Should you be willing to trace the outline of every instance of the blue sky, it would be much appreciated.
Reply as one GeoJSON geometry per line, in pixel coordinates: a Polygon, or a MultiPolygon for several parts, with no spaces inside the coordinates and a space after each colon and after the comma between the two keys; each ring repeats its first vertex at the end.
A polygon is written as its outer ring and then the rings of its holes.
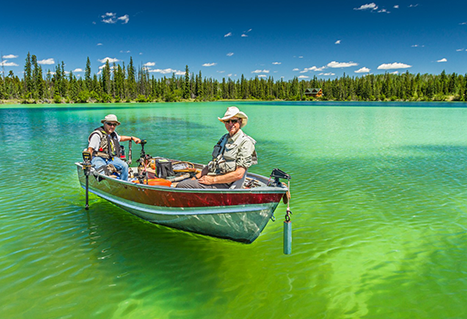
{"type": "Polygon", "coordinates": [[[57,63],[65,62],[65,70],[83,77],[87,56],[91,59],[92,73],[97,73],[106,60],[127,65],[131,56],[136,66],[144,66],[156,77],[184,74],[186,64],[195,73],[201,72],[205,77],[239,79],[242,74],[247,78],[272,76],[276,80],[297,77],[304,79],[319,78],[335,78],[343,75],[358,76],[370,73],[379,74],[398,72],[425,73],[439,74],[443,71],[467,74],[467,1],[402,1],[330,0],[321,2],[309,1],[183,1],[75,1],[29,1],[3,1],[0,7],[0,53],[5,74],[11,70],[21,78],[28,51],[36,56],[44,71],[54,70],[57,63]]]}

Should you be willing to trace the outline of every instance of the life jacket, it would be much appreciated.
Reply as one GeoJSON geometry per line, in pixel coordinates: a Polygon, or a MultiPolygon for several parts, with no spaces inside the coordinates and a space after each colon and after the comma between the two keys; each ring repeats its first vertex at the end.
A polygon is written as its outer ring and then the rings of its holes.
{"type": "MultiPolygon", "coordinates": [[[[245,142],[249,140],[255,145],[256,141],[242,131],[240,131],[238,136],[233,143],[229,143],[230,136],[228,133],[221,137],[221,138],[215,146],[212,155],[212,161],[208,165],[208,175],[222,175],[236,170],[236,163],[238,151],[245,142]]],[[[252,156],[252,166],[258,163],[256,150],[254,150],[252,156]]]]}
{"type": "Polygon", "coordinates": [[[113,132],[114,133],[109,134],[105,131],[103,125],[102,127],[97,128],[89,135],[88,142],[94,134],[98,134],[100,138],[100,144],[97,152],[94,150],[93,156],[103,157],[101,158],[108,159],[116,156],[120,158],[120,146],[117,133],[113,132]]]}

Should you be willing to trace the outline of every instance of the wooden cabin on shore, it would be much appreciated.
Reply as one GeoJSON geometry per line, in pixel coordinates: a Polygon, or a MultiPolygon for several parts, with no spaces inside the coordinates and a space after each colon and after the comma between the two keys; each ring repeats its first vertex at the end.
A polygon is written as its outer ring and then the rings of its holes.
{"type": "Polygon", "coordinates": [[[324,94],[323,93],[321,88],[307,88],[304,93],[305,96],[312,97],[320,97],[324,94]]]}

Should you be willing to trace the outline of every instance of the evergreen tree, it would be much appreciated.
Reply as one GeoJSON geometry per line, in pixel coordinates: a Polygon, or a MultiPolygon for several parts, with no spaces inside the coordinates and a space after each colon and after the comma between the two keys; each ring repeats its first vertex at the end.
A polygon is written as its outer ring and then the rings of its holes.
{"type": "Polygon", "coordinates": [[[188,64],[187,66],[186,64],[185,77],[183,92],[183,98],[186,99],[190,98],[190,80],[188,64]]]}
{"type": "Polygon", "coordinates": [[[27,97],[31,95],[33,87],[32,72],[32,67],[31,56],[29,52],[28,52],[24,68],[24,82],[23,80],[24,86],[24,93],[27,97]]]}
{"type": "Polygon", "coordinates": [[[135,68],[133,64],[133,60],[130,56],[130,61],[128,66],[127,75],[128,76],[127,80],[128,96],[129,99],[135,99],[137,94],[136,89],[136,73],[135,68]]]}
{"type": "Polygon", "coordinates": [[[92,91],[92,87],[91,70],[91,63],[89,57],[87,57],[86,65],[85,70],[85,86],[86,90],[91,91],[92,91]]]}
{"type": "Polygon", "coordinates": [[[111,92],[111,74],[109,60],[107,60],[103,69],[102,70],[102,83],[103,93],[104,93],[110,96],[111,92]]]}

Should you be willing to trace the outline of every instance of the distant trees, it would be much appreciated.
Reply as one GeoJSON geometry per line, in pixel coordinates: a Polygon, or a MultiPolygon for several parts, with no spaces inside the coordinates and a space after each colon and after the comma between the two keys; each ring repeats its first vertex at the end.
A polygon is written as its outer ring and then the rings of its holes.
{"type": "Polygon", "coordinates": [[[444,70],[440,75],[403,73],[395,74],[366,75],[358,77],[343,76],[335,79],[319,79],[315,76],[310,80],[300,80],[296,77],[288,81],[256,77],[247,80],[243,74],[239,79],[224,78],[220,81],[210,78],[203,77],[201,71],[197,74],[190,72],[187,64],[184,75],[177,76],[174,72],[170,77],[154,78],[145,67],[135,68],[132,57],[127,66],[123,64],[111,64],[107,61],[99,74],[91,74],[91,64],[88,57],[83,77],[78,77],[72,72],[66,73],[64,62],[58,63],[52,73],[49,69],[45,75],[35,56],[28,53],[25,62],[23,79],[18,78],[10,71],[8,75],[0,77],[0,100],[19,100],[25,103],[53,102],[57,103],[68,102],[86,103],[93,102],[125,102],[136,101],[141,102],[164,101],[170,102],[183,100],[206,101],[238,99],[265,100],[291,100],[295,101],[316,99],[304,95],[306,88],[321,88],[324,95],[318,100],[327,100],[342,101],[346,100],[361,101],[442,101],[446,100],[467,101],[467,76],[454,73],[448,75],[444,70]]]}

